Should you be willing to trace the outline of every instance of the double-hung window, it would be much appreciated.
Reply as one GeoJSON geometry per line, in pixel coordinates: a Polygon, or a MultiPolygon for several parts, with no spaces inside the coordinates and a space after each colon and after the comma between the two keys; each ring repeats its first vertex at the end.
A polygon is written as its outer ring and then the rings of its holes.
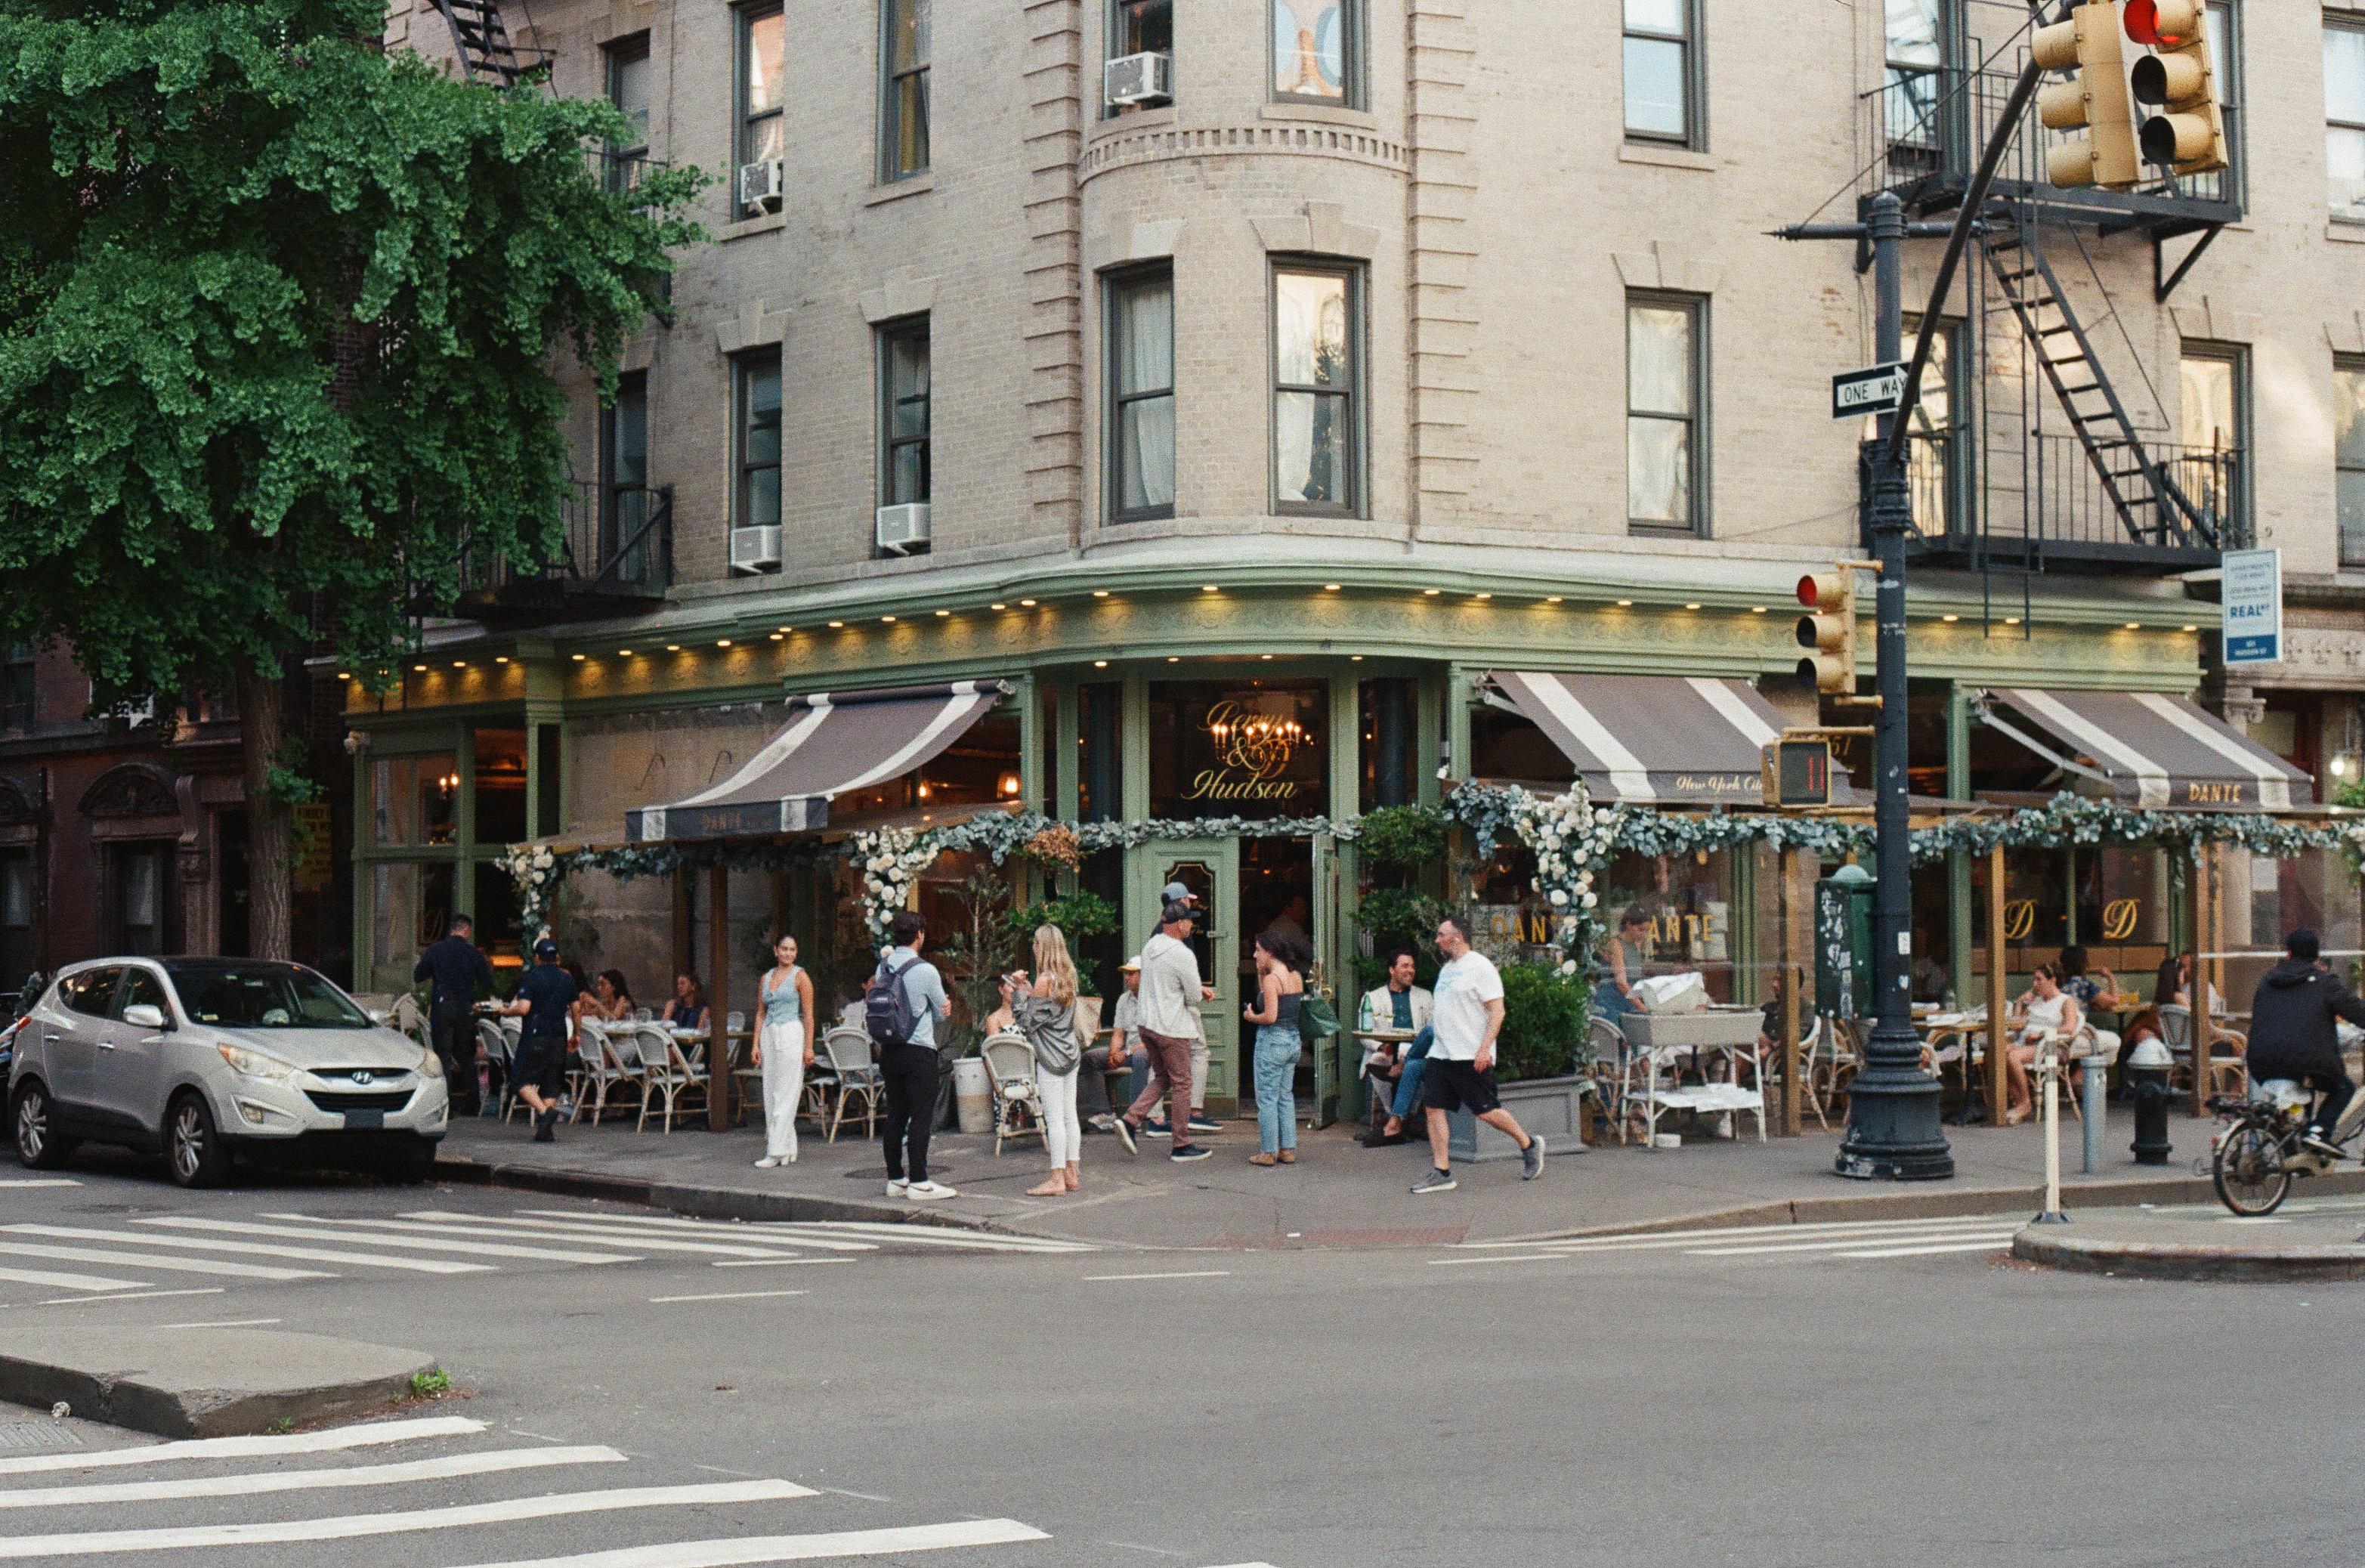
{"type": "MultiPolygon", "coordinates": [[[[1143,54],[1166,55],[1171,61],[1173,51],[1173,0],[1111,0],[1105,28],[1106,59],[1113,61],[1143,54]]],[[[1149,100],[1139,103],[1104,103],[1104,118],[1149,106],[1149,100]]]]}
{"type": "Polygon", "coordinates": [[[1272,95],[1275,100],[1361,107],[1360,0],[1270,0],[1272,10],[1272,95]]]}
{"type": "Polygon", "coordinates": [[[648,513],[647,459],[648,402],[646,372],[630,372],[620,375],[615,400],[601,412],[600,470],[601,488],[600,555],[601,569],[623,547],[634,543],[648,513]]]}
{"type": "Polygon", "coordinates": [[[2336,473],[2336,510],[2340,565],[2345,567],[2365,567],[2365,358],[2345,357],[2336,361],[2333,373],[2336,473]]]}
{"type": "Polygon", "coordinates": [[[1884,116],[1891,166],[1902,172],[1928,173],[1939,166],[1945,144],[1943,129],[1945,37],[1949,18],[1943,0],[1884,0],[1885,43],[1884,116]]]}
{"type": "Polygon", "coordinates": [[[2365,24],[2327,17],[2323,23],[2323,70],[2330,207],[2334,218],[2346,221],[2365,222],[2365,24]]]}
{"type": "Polygon", "coordinates": [[[1354,514],[1361,505],[1359,415],[1360,279],[1354,268],[1293,263],[1275,267],[1272,283],[1273,430],[1273,492],[1277,511],[1354,514]]]}
{"type": "Polygon", "coordinates": [[[881,507],[930,501],[930,446],[931,398],[929,318],[921,316],[882,326],[878,332],[880,448],[879,500],[881,507]]]}
{"type": "Polygon", "coordinates": [[[1170,517],[1173,514],[1175,448],[1172,271],[1167,263],[1112,275],[1105,284],[1105,369],[1110,518],[1122,521],[1170,517]]]}
{"type": "Polygon", "coordinates": [[[1697,148],[1701,145],[1695,0],[1623,0],[1622,61],[1625,132],[1629,139],[1697,148]]]}
{"type": "Polygon", "coordinates": [[[2248,397],[2247,351],[2239,344],[2184,342],[2179,361],[2181,448],[2172,466],[2172,477],[2193,506],[2213,524],[2227,548],[2236,547],[2243,535],[2247,514],[2242,463],[2247,446],[2248,397]]]}
{"type": "Polygon", "coordinates": [[[12,732],[30,730],[35,717],[36,665],[37,644],[28,643],[11,645],[6,650],[5,662],[0,662],[0,727],[12,732]]]}
{"type": "Polygon", "coordinates": [[[780,351],[776,347],[745,353],[734,361],[735,428],[734,447],[736,476],[734,525],[740,528],[775,526],[781,521],[782,396],[780,351]]]}
{"type": "Polygon", "coordinates": [[[734,162],[741,173],[733,195],[734,218],[750,218],[778,208],[779,200],[764,193],[767,183],[758,165],[784,169],[785,141],[782,88],[784,67],[784,17],[779,6],[738,11],[737,119],[734,162]]]}
{"type": "Polygon", "coordinates": [[[639,184],[649,155],[650,135],[651,59],[648,35],[644,33],[607,45],[604,54],[606,90],[611,104],[625,118],[630,129],[622,140],[610,142],[606,150],[607,179],[611,190],[630,190],[639,184]]]}
{"type": "Polygon", "coordinates": [[[930,44],[930,0],[881,0],[880,179],[884,184],[925,171],[930,162],[928,91],[930,44]]]}
{"type": "Polygon", "coordinates": [[[1707,515],[1704,498],[1705,301],[1698,297],[1634,293],[1627,297],[1627,479],[1629,527],[1637,532],[1704,533],[1707,515]]]}

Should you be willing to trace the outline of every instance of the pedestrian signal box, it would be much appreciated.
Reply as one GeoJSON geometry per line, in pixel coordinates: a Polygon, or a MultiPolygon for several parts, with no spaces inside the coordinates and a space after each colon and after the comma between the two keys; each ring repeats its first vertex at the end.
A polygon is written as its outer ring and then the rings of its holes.
{"type": "Polygon", "coordinates": [[[1785,739],[1766,747],[1766,795],[1768,803],[1785,807],[1818,807],[1830,805],[1833,760],[1829,741],[1820,739],[1785,739]]]}

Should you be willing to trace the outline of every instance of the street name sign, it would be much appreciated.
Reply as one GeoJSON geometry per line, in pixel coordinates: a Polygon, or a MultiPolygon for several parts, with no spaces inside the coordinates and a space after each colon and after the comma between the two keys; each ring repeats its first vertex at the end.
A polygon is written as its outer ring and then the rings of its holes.
{"type": "Polygon", "coordinates": [[[1907,365],[1900,363],[1834,375],[1832,379],[1832,417],[1837,420],[1897,412],[1903,401],[1907,365]]]}
{"type": "Polygon", "coordinates": [[[2280,555],[2278,548],[2224,552],[2221,562],[2223,663],[2228,666],[2275,663],[2281,660],[2281,612],[2280,555]]]}

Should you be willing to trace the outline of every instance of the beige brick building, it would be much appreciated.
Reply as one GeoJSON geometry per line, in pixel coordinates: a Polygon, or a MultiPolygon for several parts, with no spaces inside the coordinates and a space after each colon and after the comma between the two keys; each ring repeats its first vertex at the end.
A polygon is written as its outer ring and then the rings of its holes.
{"type": "MultiPolygon", "coordinates": [[[[1484,671],[1513,669],[1743,680],[1790,717],[1814,711],[1791,686],[1790,585],[1799,571],[1858,552],[1856,423],[1830,418],[1828,377],[1872,361],[1871,288],[1845,246],[1770,239],[1787,222],[1849,219],[1882,188],[1944,219],[2027,50],[2026,10],[1997,0],[1894,0],[1763,14],[1722,0],[1602,0],[1547,10],[1441,0],[798,0],[730,7],[545,0],[506,21],[562,95],[611,96],[647,122],[646,158],[716,170],[704,244],[678,259],[672,322],[635,340],[616,410],[577,395],[578,574],[662,513],[671,568],[536,616],[492,598],[481,623],[443,631],[398,698],[353,716],[367,773],[406,755],[448,758],[465,793],[476,732],[525,732],[532,832],[620,837],[624,813],[727,778],[779,725],[793,694],[979,678],[1009,680],[1005,738],[970,747],[984,794],[1070,816],[1194,817],[1168,785],[1214,703],[1279,692],[1322,732],[1297,809],[1349,815],[1473,776],[1565,777],[1581,769],[1479,691],[1484,671]]],[[[2044,133],[2025,129],[2006,163],[1993,225],[1957,283],[1915,447],[1923,558],[1912,585],[1916,788],[1934,795],[2053,786],[1975,722],[1989,689],[2034,686],[2203,695],[2331,788],[2356,774],[2365,648],[2365,6],[2210,5],[2233,167],[2129,194],[2059,193],[2029,179],[2044,133]],[[2252,543],[2281,550],[2292,657],[2227,677],[2214,669],[2215,551],[2252,543]],[[2087,353],[2055,374],[2101,373],[2153,490],[2114,505],[2025,329],[2074,314],[2087,353]]],[[[1242,848],[1138,852],[1093,872],[1141,935],[1146,890],[1183,860],[1215,879],[1227,942],[1274,915],[1279,888],[1312,893],[1317,935],[1344,964],[1354,883],[1312,846],[1242,848]]],[[[360,924],[390,969],[440,908],[502,899],[464,807],[444,846],[363,834],[360,924]]],[[[708,948],[688,892],[600,884],[599,953],[650,986],[708,948]]],[[[784,872],[734,880],[734,930],[824,921],[827,899],[784,872]]],[[[1738,865],[1704,892],[1642,867],[1635,892],[1747,911],[1752,868],[1738,865]]],[[[926,767],[832,814],[968,799],[926,767]]],[[[445,15],[394,0],[390,40],[453,60],[445,15]]],[[[1973,938],[1967,872],[1927,895],[1959,969],[1973,938]]],[[[1908,305],[1925,298],[1942,241],[1909,243],[1908,305]]]]}

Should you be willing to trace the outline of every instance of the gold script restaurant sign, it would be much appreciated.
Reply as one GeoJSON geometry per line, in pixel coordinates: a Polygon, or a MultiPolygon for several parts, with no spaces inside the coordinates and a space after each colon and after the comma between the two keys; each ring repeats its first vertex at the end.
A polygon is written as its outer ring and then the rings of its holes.
{"type": "Polygon", "coordinates": [[[1216,766],[1197,771],[1182,797],[1194,801],[1285,801],[1296,798],[1301,781],[1283,777],[1306,737],[1298,721],[1246,708],[1226,699],[1210,705],[1200,726],[1211,744],[1216,766]]]}

